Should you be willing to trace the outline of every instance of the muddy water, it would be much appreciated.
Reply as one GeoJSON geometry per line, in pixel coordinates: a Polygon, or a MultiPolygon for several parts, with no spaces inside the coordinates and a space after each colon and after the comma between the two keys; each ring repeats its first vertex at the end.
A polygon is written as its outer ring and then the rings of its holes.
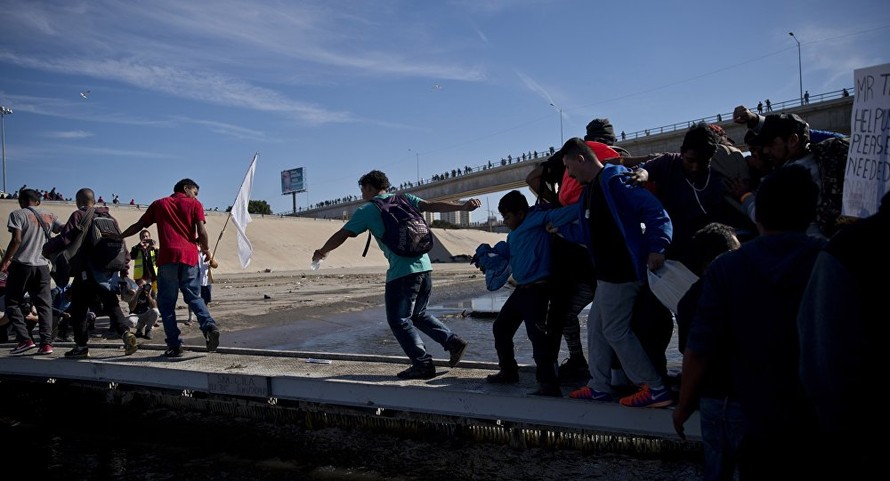
{"type": "MultiPolygon", "coordinates": [[[[322,352],[371,354],[405,356],[386,323],[384,307],[379,307],[363,311],[332,315],[320,320],[307,321],[298,319],[287,325],[270,327],[262,327],[226,334],[224,344],[228,346],[249,348],[322,352]]],[[[428,310],[449,326],[455,332],[470,342],[463,359],[470,361],[496,362],[492,325],[495,316],[512,291],[509,286],[494,292],[484,292],[475,297],[446,300],[430,304],[428,310]]],[[[522,326],[514,337],[517,362],[523,364],[533,364],[531,344],[522,326]]],[[[676,331],[667,350],[668,366],[680,366],[682,358],[677,349],[676,331]]],[[[423,336],[426,346],[435,358],[447,357],[445,352],[427,337],[423,336]]],[[[586,328],[587,308],[580,315],[582,342],[586,345],[586,328]]],[[[564,341],[559,359],[568,357],[564,341]]]]}

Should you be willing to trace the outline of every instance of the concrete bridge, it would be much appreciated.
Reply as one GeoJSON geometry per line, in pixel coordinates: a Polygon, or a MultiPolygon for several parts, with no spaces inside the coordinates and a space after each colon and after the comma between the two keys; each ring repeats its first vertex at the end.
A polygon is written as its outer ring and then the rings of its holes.
{"type": "MultiPolygon", "coordinates": [[[[535,164],[546,159],[546,155],[534,159],[514,162],[508,165],[476,168],[470,173],[442,180],[426,180],[424,184],[401,190],[428,200],[444,201],[459,199],[526,187],[525,178],[535,164]]],[[[701,121],[720,125],[742,150],[747,150],[743,142],[747,128],[732,121],[730,112],[687,122],[673,124],[625,134],[626,139],[616,144],[634,155],[643,155],[660,152],[678,152],[686,131],[693,122],[701,121]]],[[[844,95],[844,90],[810,97],[813,102],[801,106],[799,99],[773,104],[773,113],[796,113],[808,122],[813,129],[850,134],[853,97],[844,95]]],[[[365,201],[358,199],[351,202],[345,202],[323,207],[304,210],[295,214],[300,217],[329,218],[347,219],[365,201]]]]}

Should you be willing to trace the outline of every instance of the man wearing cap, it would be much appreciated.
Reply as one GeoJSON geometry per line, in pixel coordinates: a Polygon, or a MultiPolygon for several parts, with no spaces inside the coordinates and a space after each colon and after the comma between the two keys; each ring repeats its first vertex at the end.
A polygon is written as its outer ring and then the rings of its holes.
{"type": "MultiPolygon", "coordinates": [[[[733,122],[745,125],[755,134],[759,131],[765,121],[766,116],[755,113],[741,104],[740,106],[735,107],[733,114],[733,122]]],[[[837,132],[809,128],[810,138],[811,143],[818,143],[830,138],[845,138],[846,136],[837,132]]]]}
{"type": "MultiPolygon", "coordinates": [[[[773,170],[788,165],[801,165],[809,171],[814,182],[819,188],[818,206],[816,219],[807,231],[808,234],[823,237],[829,237],[836,231],[841,215],[843,179],[849,143],[846,139],[833,136],[816,144],[810,142],[811,131],[807,122],[797,115],[784,113],[765,116],[755,127],[756,134],[750,138],[750,142],[759,147],[762,156],[773,170]]],[[[738,192],[740,201],[753,220],[754,200],[755,192],[738,192]]]]}

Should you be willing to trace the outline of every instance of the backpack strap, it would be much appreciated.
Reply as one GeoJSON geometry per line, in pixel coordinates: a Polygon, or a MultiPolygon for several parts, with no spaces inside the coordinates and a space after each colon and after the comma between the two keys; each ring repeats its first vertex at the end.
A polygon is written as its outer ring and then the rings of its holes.
{"type": "Polygon", "coordinates": [[[77,251],[79,250],[85,236],[87,228],[91,225],[92,220],[94,216],[94,207],[89,207],[86,211],[79,224],[78,225],[79,233],[72,243],[62,251],[69,259],[74,256],[77,251]]]}
{"type": "Polygon", "coordinates": [[[371,234],[371,233],[369,228],[368,235],[368,236],[366,244],[362,254],[362,257],[366,257],[370,244],[372,235],[371,234]]]}
{"type": "Polygon", "coordinates": [[[49,227],[44,220],[37,210],[30,206],[26,208],[31,211],[37,219],[40,225],[41,225],[48,240],[51,238],[51,232],[49,227]]]}
{"type": "MultiPolygon", "coordinates": [[[[368,229],[368,240],[365,244],[365,249],[362,253],[362,257],[366,257],[368,254],[368,250],[371,246],[371,229],[368,229]]],[[[383,212],[383,208],[380,204],[376,197],[372,198],[367,201],[374,204],[380,212],[383,212]]],[[[395,195],[402,195],[400,194],[392,194],[395,195]]]]}
{"type": "MultiPolygon", "coordinates": [[[[362,254],[362,257],[366,257],[370,244],[372,236],[370,229],[368,229],[368,236],[365,247],[362,254]]],[[[381,204],[375,200],[376,198],[369,199],[368,202],[372,203],[382,212],[381,204]]],[[[393,195],[399,195],[398,193],[393,195]]]]}

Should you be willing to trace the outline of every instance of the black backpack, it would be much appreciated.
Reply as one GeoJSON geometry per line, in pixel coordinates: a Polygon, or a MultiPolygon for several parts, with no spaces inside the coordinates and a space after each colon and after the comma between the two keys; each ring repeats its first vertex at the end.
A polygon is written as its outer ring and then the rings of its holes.
{"type": "MultiPolygon", "coordinates": [[[[385,198],[376,197],[370,200],[380,210],[384,225],[384,232],[380,239],[394,254],[404,257],[417,257],[427,253],[433,248],[433,236],[428,224],[421,214],[403,194],[396,194],[385,198]]],[[[363,254],[363,258],[367,254],[371,236],[369,231],[369,236],[363,254]]]]}
{"type": "Polygon", "coordinates": [[[96,271],[105,272],[112,272],[124,270],[128,267],[128,253],[126,243],[120,236],[121,232],[115,219],[111,217],[102,217],[94,216],[83,243],[87,260],[96,271]]]}

